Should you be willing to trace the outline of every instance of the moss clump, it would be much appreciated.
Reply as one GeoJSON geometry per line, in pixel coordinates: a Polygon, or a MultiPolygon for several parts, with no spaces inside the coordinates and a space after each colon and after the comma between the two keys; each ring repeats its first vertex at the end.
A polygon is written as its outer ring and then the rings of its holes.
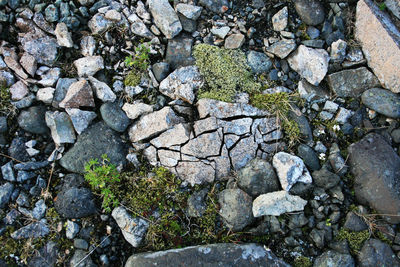
{"type": "Polygon", "coordinates": [[[4,84],[0,84],[0,115],[6,115],[6,116],[14,113],[15,112],[15,108],[11,103],[11,94],[8,87],[4,84]]]}
{"type": "Polygon", "coordinates": [[[298,258],[297,256],[293,263],[293,266],[296,267],[311,267],[312,265],[312,261],[308,258],[304,256],[299,256],[298,258]]]}
{"type": "Polygon", "coordinates": [[[341,228],[338,234],[337,238],[339,241],[346,240],[348,241],[350,248],[353,253],[357,253],[361,249],[364,242],[365,241],[370,238],[370,232],[367,230],[357,232],[349,231],[343,228],[341,228]]]}
{"type": "Polygon", "coordinates": [[[207,82],[208,88],[204,89],[199,92],[199,98],[209,98],[227,102],[232,102],[235,95],[239,92],[256,93],[261,89],[261,85],[254,80],[247,64],[247,60],[245,54],[239,50],[229,50],[206,44],[199,44],[194,47],[193,54],[196,60],[196,65],[207,82]]]}
{"type": "Polygon", "coordinates": [[[138,70],[134,69],[135,70],[131,70],[127,75],[124,80],[124,85],[126,86],[130,86],[134,87],[138,85],[140,85],[139,84],[141,80],[141,75],[138,70]]]}

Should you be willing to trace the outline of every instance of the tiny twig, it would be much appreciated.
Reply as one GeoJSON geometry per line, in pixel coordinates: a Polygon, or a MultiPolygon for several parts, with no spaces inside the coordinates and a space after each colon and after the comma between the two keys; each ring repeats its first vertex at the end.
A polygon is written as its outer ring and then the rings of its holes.
{"type": "Polygon", "coordinates": [[[17,162],[21,163],[25,163],[27,162],[23,162],[16,159],[12,157],[2,153],[0,153],[0,156],[3,156],[17,162]]]}

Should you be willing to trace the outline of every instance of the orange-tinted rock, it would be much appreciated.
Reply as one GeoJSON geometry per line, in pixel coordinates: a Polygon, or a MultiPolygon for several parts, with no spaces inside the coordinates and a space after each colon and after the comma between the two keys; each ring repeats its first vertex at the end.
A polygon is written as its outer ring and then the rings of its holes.
{"type": "Polygon", "coordinates": [[[81,80],[79,81],[74,83],[70,86],[66,95],[62,102],[59,105],[60,107],[65,108],[70,108],[89,107],[93,107],[95,106],[92,89],[89,84],[86,80],[81,80]]]}

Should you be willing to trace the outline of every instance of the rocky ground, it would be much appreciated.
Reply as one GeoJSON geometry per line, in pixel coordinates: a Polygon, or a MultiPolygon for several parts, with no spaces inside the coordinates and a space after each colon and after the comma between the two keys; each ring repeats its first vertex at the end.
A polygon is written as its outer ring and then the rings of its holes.
{"type": "Polygon", "coordinates": [[[397,0],[331,0],[253,1],[203,0],[118,0],[78,0],[74,1],[0,0],[0,161],[1,171],[0,194],[0,266],[342,266],[400,266],[400,123],[400,6],[397,0]]]}

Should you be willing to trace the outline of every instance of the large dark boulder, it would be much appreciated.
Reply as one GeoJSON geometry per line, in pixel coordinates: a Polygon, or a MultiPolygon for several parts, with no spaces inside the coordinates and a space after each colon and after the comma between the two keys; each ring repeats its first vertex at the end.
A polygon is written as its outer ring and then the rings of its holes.
{"type": "Polygon", "coordinates": [[[364,244],[358,256],[358,262],[360,267],[372,267],[381,266],[381,267],[385,266],[398,267],[400,266],[400,262],[396,256],[393,252],[389,245],[377,239],[368,239],[364,244]]]}

